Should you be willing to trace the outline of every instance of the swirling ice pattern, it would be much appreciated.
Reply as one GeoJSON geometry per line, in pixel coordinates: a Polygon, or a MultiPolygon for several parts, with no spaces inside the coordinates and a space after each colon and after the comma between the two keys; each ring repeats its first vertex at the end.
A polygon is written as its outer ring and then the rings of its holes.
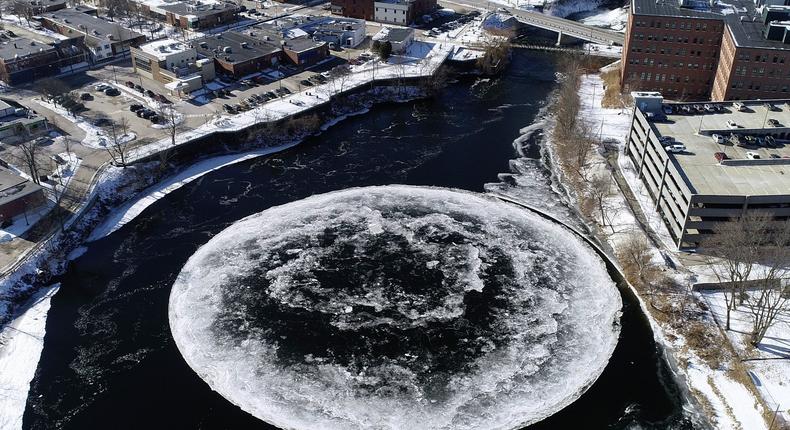
{"type": "Polygon", "coordinates": [[[316,196],[265,211],[239,221],[213,238],[190,258],[175,283],[170,298],[170,326],[177,344],[186,361],[213,389],[248,412],[279,427],[299,429],[511,429],[539,421],[574,401],[599,377],[617,343],[621,297],[597,255],[570,232],[520,208],[471,193],[435,188],[387,186],[353,189],[316,196]]]}

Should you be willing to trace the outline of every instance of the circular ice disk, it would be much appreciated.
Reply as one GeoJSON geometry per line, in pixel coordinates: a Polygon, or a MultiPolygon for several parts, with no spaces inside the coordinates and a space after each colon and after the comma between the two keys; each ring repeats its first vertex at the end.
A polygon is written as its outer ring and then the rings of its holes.
{"type": "Polygon", "coordinates": [[[174,340],[187,363],[217,392],[252,415],[283,429],[515,429],[544,419],[576,400],[602,374],[619,337],[620,294],[597,254],[571,232],[528,211],[482,195],[447,189],[404,186],[384,186],[351,189],[320,195],[266,210],[236,222],[206,243],[186,262],[171,291],[169,317],[174,340]]]}

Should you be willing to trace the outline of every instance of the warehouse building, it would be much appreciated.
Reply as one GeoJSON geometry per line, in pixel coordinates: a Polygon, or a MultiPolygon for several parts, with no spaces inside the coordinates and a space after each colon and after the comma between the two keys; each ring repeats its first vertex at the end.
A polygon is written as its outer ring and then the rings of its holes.
{"type": "Polygon", "coordinates": [[[640,179],[650,194],[662,219],[679,248],[695,247],[707,236],[714,234],[717,224],[751,213],[767,213],[780,220],[790,219],[790,109],[787,100],[762,101],[728,102],[701,104],[658,104],[658,110],[651,101],[661,97],[654,93],[635,93],[636,104],[625,152],[632,162],[640,179]]]}

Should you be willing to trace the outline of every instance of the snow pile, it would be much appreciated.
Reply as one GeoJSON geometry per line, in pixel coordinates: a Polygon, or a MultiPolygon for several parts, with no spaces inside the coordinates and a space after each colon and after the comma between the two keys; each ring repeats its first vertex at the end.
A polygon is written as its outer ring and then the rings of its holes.
{"type": "Polygon", "coordinates": [[[517,25],[517,19],[510,14],[498,13],[491,13],[486,16],[482,24],[485,29],[508,29],[512,28],[517,25]]]}
{"type": "Polygon", "coordinates": [[[2,390],[0,397],[0,428],[7,430],[16,429],[22,429],[22,420],[28,395],[30,383],[34,376],[43,346],[46,324],[46,316],[50,306],[50,301],[58,289],[58,284],[44,289],[34,296],[30,302],[27,310],[0,331],[0,361],[0,386],[2,390]]]}
{"type": "Polygon", "coordinates": [[[579,21],[583,24],[612,29],[613,31],[624,32],[628,18],[628,10],[625,6],[614,10],[597,10],[584,15],[579,21]]]}
{"type": "Polygon", "coordinates": [[[471,193],[435,188],[388,186],[353,189],[316,196],[246,217],[213,238],[190,258],[175,283],[170,298],[170,324],[176,344],[188,363],[212,388],[253,415],[282,428],[350,429],[355,428],[447,428],[462,429],[517,428],[543,419],[577,399],[601,374],[618,340],[620,296],[598,255],[568,230],[520,208],[471,193]]]}
{"type": "Polygon", "coordinates": [[[284,150],[297,144],[293,143],[287,145],[258,149],[239,154],[233,154],[215,157],[199,162],[182,171],[177,174],[157,183],[140,193],[138,197],[130,200],[111,212],[94,230],[87,241],[95,241],[108,235],[119,229],[139,215],[146,208],[169,193],[179,188],[210,172],[226,166],[264,155],[270,154],[284,150]]]}

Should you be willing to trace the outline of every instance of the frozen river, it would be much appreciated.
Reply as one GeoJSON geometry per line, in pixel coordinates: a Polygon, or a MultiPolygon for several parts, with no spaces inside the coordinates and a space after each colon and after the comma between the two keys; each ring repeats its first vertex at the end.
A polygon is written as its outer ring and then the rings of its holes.
{"type": "MultiPolygon", "coordinates": [[[[92,243],[59,280],[61,288],[52,300],[41,361],[30,390],[24,421],[24,428],[103,429],[175,428],[182,429],[267,429],[274,428],[246,412],[214,390],[187,364],[173,338],[168,318],[170,290],[186,262],[200,246],[238,220],[276,206],[294,202],[318,194],[354,187],[400,184],[455,188],[477,192],[492,189],[514,193],[567,218],[573,217],[552,190],[550,176],[540,160],[539,129],[529,139],[520,139],[520,130],[534,122],[554,85],[554,59],[544,54],[517,52],[508,71],[498,79],[477,81],[466,80],[453,84],[432,100],[375,106],[368,114],[347,120],[283,153],[231,165],[212,172],[157,201],[129,223],[107,237],[92,243]]],[[[624,293],[619,341],[600,377],[578,400],[529,429],[576,428],[605,429],[650,428],[692,428],[675,387],[657,351],[648,326],[632,297],[624,293]]],[[[450,353],[436,358],[437,369],[455,360],[450,353]]],[[[561,375],[573,381],[575,374],[561,375]]]]}

